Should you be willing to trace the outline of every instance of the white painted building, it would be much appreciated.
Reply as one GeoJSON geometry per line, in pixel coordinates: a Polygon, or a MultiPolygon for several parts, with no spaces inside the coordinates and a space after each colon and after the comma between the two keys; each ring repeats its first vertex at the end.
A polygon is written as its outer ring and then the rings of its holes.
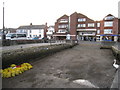
{"type": "Polygon", "coordinates": [[[47,29],[47,30],[46,34],[48,39],[52,39],[53,33],[55,32],[54,27],[55,26],[49,26],[47,29]]]}
{"type": "Polygon", "coordinates": [[[26,33],[27,37],[30,38],[37,38],[41,39],[45,37],[45,33],[46,25],[34,25],[30,24],[32,25],[21,26],[18,28],[16,32],[19,33],[26,33]]]}

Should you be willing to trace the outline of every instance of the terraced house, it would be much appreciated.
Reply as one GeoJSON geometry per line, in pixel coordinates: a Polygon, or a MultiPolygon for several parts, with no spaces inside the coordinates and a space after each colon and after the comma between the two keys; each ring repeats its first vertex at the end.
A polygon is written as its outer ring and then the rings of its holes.
{"type": "Polygon", "coordinates": [[[119,43],[120,41],[120,18],[118,21],[118,36],[119,34],[118,38],[119,43]]]}
{"type": "Polygon", "coordinates": [[[77,40],[94,41],[104,41],[102,40],[107,41],[118,41],[118,18],[110,14],[109,14],[102,19],[104,20],[96,21],[95,21],[87,17],[87,16],[80,13],[75,12],[69,16],[68,15],[64,15],[58,19],[57,20],[55,24],[55,32],[54,37],[59,37],[55,39],[66,39],[77,40]]]}
{"type": "Polygon", "coordinates": [[[53,35],[54,38],[58,40],[65,40],[67,36],[69,33],[69,16],[68,15],[64,15],[62,16],[58,19],[57,20],[55,23],[55,33],[53,35]]]}
{"type": "Polygon", "coordinates": [[[30,38],[37,38],[41,39],[47,37],[46,33],[47,31],[47,23],[44,25],[32,25],[32,22],[30,25],[26,25],[22,26],[19,27],[16,32],[19,33],[26,33],[27,37],[30,38]]]}
{"type": "Polygon", "coordinates": [[[82,14],[76,12],[70,15],[70,33],[72,36],[71,37],[74,41],[75,39],[82,40],[90,40],[90,41],[95,39],[96,33],[96,22],[93,20],[82,14]]]}
{"type": "Polygon", "coordinates": [[[118,39],[118,30],[119,32],[118,27],[118,18],[117,18],[114,16],[110,14],[106,16],[105,16],[102,21],[101,24],[101,31],[100,35],[101,33],[100,38],[101,42],[102,40],[107,41],[117,41],[118,39]]]}

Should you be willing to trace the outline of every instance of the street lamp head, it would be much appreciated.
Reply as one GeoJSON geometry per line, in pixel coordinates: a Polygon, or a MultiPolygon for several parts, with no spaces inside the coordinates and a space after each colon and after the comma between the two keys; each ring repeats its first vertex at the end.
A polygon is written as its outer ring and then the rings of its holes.
{"type": "Polygon", "coordinates": [[[4,1],[3,3],[3,8],[4,6],[4,1]]]}

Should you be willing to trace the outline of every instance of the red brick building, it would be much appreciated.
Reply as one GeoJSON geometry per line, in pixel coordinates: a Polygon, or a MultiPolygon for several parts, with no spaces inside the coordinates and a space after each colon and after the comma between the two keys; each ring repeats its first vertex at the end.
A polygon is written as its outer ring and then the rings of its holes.
{"type": "Polygon", "coordinates": [[[70,15],[70,17],[66,15],[64,15],[58,19],[56,23],[55,24],[55,31],[56,31],[54,35],[56,38],[57,39],[66,39],[68,34],[69,34],[70,38],[68,39],[74,40],[78,40],[93,41],[97,41],[95,40],[101,41],[105,40],[106,41],[117,41],[118,39],[118,18],[114,17],[113,15],[109,14],[100,21],[95,21],[80,13],[74,12],[74,13],[70,15]]]}
{"type": "Polygon", "coordinates": [[[119,34],[118,38],[119,43],[120,41],[120,19],[118,19],[118,36],[119,34]]]}
{"type": "Polygon", "coordinates": [[[96,41],[100,41],[101,29],[102,21],[96,21],[96,41]]]}
{"type": "Polygon", "coordinates": [[[96,31],[96,22],[93,20],[82,14],[76,12],[70,15],[70,31],[71,39],[74,40],[78,39],[79,40],[90,40],[90,41],[94,39],[95,39],[97,29],[96,31]]]}
{"type": "Polygon", "coordinates": [[[65,15],[64,15],[58,19],[57,20],[55,24],[55,33],[53,35],[54,38],[58,40],[65,40],[68,33],[69,33],[68,29],[69,31],[69,16],[65,15]]]}
{"type": "Polygon", "coordinates": [[[104,18],[101,23],[101,34],[100,32],[101,36],[100,34],[100,40],[103,41],[101,40],[110,41],[117,41],[118,39],[118,18],[117,18],[110,14],[109,14],[105,17],[104,18]]]}

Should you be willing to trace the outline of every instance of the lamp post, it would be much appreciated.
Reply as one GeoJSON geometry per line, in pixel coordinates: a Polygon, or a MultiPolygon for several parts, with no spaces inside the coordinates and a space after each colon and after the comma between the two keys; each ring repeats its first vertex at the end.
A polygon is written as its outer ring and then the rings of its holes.
{"type": "Polygon", "coordinates": [[[3,40],[7,38],[5,36],[5,32],[4,21],[4,1],[3,4],[3,29],[2,38],[3,40]]]}

